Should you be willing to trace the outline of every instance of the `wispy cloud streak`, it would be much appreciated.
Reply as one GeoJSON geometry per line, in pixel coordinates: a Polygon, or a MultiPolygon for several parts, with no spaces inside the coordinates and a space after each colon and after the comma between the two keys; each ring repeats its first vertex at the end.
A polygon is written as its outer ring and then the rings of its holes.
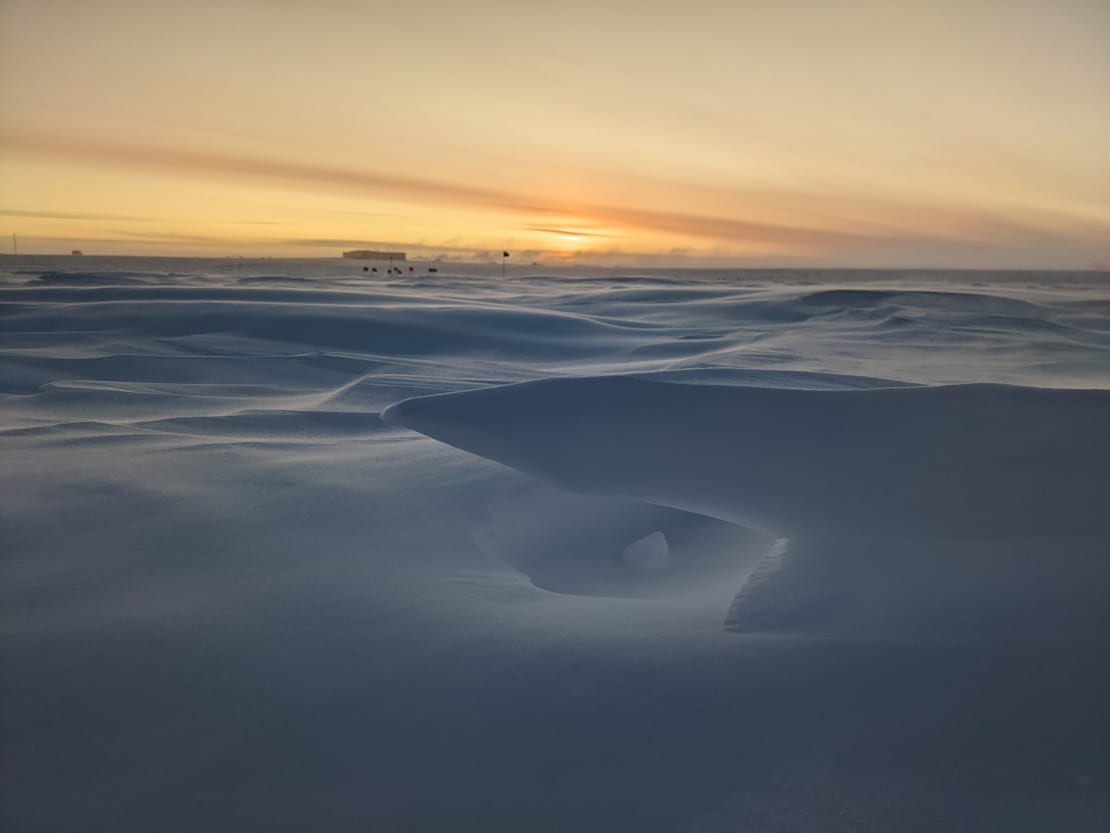
{"type": "MultiPolygon", "coordinates": [[[[944,244],[974,247],[1001,238],[1018,238],[1034,230],[989,212],[954,209],[944,213],[952,230],[887,228],[876,222],[855,222],[847,228],[757,221],[752,219],[593,203],[567,204],[565,200],[548,200],[541,194],[518,195],[499,189],[387,173],[348,166],[329,165],[184,148],[139,145],[100,139],[78,138],[7,128],[2,137],[9,150],[100,165],[153,169],[176,175],[203,176],[219,180],[258,182],[427,205],[479,207],[506,212],[528,211],[560,218],[572,214],[584,223],[611,230],[673,234],[725,243],[753,243],[795,251],[860,251],[872,247],[882,250],[901,245],[944,244]]],[[[521,226],[527,230],[586,238],[620,237],[610,234],[537,224],[521,226]]],[[[127,216],[64,214],[71,219],[139,219],[127,216]]],[[[63,217],[63,213],[25,212],[23,216],[63,217]]]]}
{"type": "Polygon", "coordinates": [[[19,217],[33,219],[89,220],[102,221],[153,222],[153,218],[145,218],[131,215],[91,212],[61,212],[14,209],[0,209],[0,216],[19,217]]]}

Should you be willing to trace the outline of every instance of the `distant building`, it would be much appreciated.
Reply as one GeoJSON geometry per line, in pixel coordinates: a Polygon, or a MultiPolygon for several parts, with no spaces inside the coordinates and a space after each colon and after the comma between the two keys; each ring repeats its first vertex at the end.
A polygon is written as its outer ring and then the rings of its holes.
{"type": "Polygon", "coordinates": [[[402,252],[392,252],[369,250],[354,250],[341,253],[343,258],[352,259],[406,261],[406,253],[402,252]]]}
{"type": "Polygon", "coordinates": [[[71,256],[82,256],[83,254],[84,253],[80,250],[71,250],[71,256]]]}

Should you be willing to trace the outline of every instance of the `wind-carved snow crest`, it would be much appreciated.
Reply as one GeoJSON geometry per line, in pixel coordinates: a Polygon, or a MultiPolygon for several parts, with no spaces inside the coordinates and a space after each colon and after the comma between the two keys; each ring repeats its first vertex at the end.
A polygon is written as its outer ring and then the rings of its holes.
{"type": "MultiPolygon", "coordinates": [[[[679,384],[616,376],[547,380],[411,399],[388,408],[382,418],[525,472],[570,491],[638,501],[717,519],[778,538],[773,548],[743,581],[726,617],[726,628],[737,632],[786,631],[865,638],[1016,639],[1105,638],[1110,617],[1105,604],[1110,564],[1099,544],[1110,538],[1110,391],[1056,390],[998,385],[920,386],[841,391],[679,384]],[[1055,539],[1072,539],[1066,556],[1055,554],[1055,539]]],[[[670,555],[644,538],[626,544],[621,559],[662,568],[670,555]]]]}

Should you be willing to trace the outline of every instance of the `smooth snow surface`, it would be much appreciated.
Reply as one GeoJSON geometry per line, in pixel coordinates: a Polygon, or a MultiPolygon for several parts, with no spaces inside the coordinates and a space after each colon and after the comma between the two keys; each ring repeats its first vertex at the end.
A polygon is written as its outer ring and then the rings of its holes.
{"type": "Polygon", "coordinates": [[[3,571],[4,830],[22,831],[411,831],[415,833],[808,833],[934,831],[1110,831],[1110,281],[1099,273],[701,272],[510,274],[443,264],[392,279],[361,275],[361,264],[341,261],[231,261],[8,257],[0,261],[0,536],[3,571]]]}

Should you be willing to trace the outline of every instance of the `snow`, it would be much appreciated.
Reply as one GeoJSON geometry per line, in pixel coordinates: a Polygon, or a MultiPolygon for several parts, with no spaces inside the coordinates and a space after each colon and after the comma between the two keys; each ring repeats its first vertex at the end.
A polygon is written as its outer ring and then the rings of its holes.
{"type": "Polygon", "coordinates": [[[989,385],[921,386],[850,391],[804,390],[667,383],[617,376],[551,379],[406,400],[387,409],[382,418],[547,479],[571,490],[620,495],[715,517],[776,535],[854,532],[922,537],[1000,535],[1110,535],[1105,473],[1110,470],[1110,391],[1044,389],[989,385]]]}
{"type": "Polygon", "coordinates": [[[656,530],[626,546],[621,553],[621,558],[626,562],[647,569],[653,570],[666,568],[669,564],[670,555],[668,542],[661,531],[656,530]]]}
{"type": "Polygon", "coordinates": [[[91,257],[0,260],[0,534],[3,572],[5,829],[36,831],[691,831],[1055,831],[1089,833],[1110,823],[1110,287],[1099,273],[883,272],[516,270],[437,264],[438,273],[369,279],[343,261],[109,259],[91,257]]]}

